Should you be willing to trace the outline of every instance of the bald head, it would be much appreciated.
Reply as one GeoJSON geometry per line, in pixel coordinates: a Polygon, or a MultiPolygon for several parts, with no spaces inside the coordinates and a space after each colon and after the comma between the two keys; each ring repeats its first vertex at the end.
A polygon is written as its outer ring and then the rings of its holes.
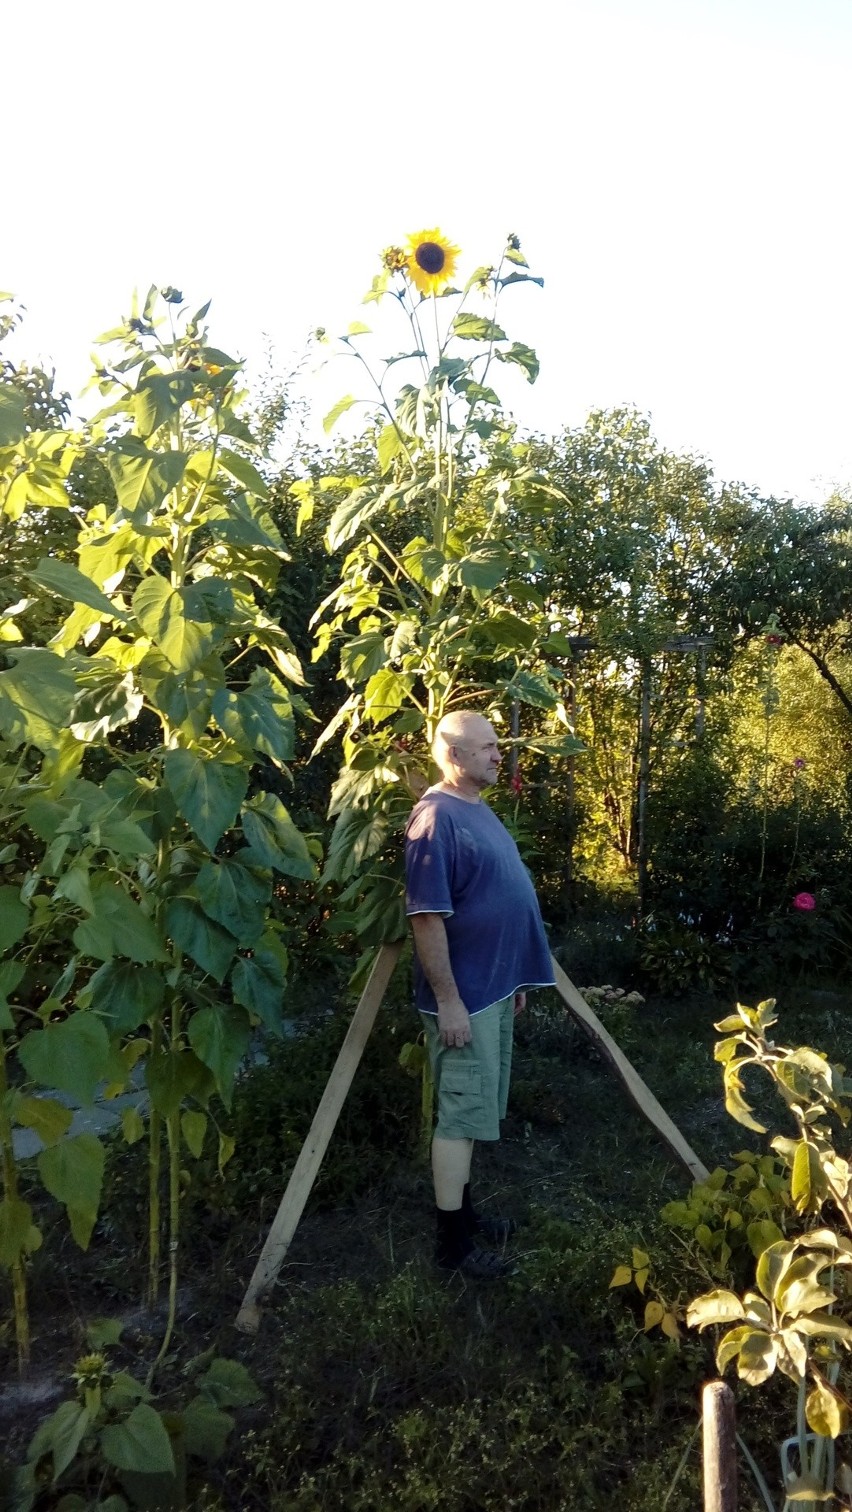
{"type": "Polygon", "coordinates": [[[478,712],[470,710],[455,710],[442,718],[436,729],[432,747],[433,758],[441,771],[444,783],[472,794],[495,782],[501,759],[496,735],[490,721],[478,712]]]}

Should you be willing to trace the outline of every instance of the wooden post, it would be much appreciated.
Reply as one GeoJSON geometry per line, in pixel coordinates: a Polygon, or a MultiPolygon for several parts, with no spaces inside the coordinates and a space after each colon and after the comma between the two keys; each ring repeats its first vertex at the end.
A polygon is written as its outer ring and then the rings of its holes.
{"type": "MultiPolygon", "coordinates": [[[[256,1334],[260,1323],[260,1298],[274,1285],[303,1212],[401,951],[403,941],[382,946],[356,1009],[312,1123],[240,1307],[235,1325],[244,1332],[256,1334]]],[[[551,957],[557,990],[571,1013],[619,1077],[633,1102],[695,1181],[705,1181],[710,1174],[555,959],[551,957]]]]}
{"type": "Polygon", "coordinates": [[[704,1512],[737,1512],[737,1477],[735,1403],[731,1387],[719,1379],[704,1385],[702,1396],[703,1420],[703,1462],[704,1512]]]}
{"type": "Polygon", "coordinates": [[[647,848],[646,815],[650,765],[650,710],[652,667],[650,657],[642,662],[638,767],[637,812],[637,867],[638,913],[640,922],[645,915],[647,896],[647,848]]]}
{"type": "Polygon", "coordinates": [[[519,762],[519,752],[518,743],[520,728],[520,707],[518,699],[514,699],[511,704],[511,732],[512,742],[509,757],[509,769],[511,777],[517,777],[519,762]]]}
{"type": "Polygon", "coordinates": [[[556,987],[571,1014],[621,1080],[628,1094],[640,1112],[651,1124],[672,1153],[687,1170],[694,1181],[703,1182],[707,1180],[709,1172],[603,1025],[556,960],[551,957],[556,987]]]}
{"type": "Polygon", "coordinates": [[[701,643],[698,648],[696,676],[696,688],[697,700],[695,726],[696,740],[702,740],[705,732],[705,711],[707,663],[706,644],[701,643]]]}
{"type": "Polygon", "coordinates": [[[336,1061],[244,1297],[235,1324],[244,1332],[256,1334],[260,1321],[259,1300],[274,1284],[305,1207],[386,990],[400,954],[403,941],[381,947],[361,997],[357,1005],[336,1061]]]}
{"type": "MultiPolygon", "coordinates": [[[[567,850],[564,874],[566,897],[570,905],[573,901],[575,826],[576,822],[576,757],[572,755],[567,760],[566,791],[566,803],[568,819],[568,829],[567,850]]],[[[572,667],[572,673],[568,687],[567,711],[572,735],[576,735],[576,662],[572,667]]]]}

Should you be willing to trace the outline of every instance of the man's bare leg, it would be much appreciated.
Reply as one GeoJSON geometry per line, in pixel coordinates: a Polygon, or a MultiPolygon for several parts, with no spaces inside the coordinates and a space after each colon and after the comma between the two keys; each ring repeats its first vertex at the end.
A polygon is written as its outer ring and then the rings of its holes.
{"type": "Polygon", "coordinates": [[[455,1211],[462,1209],[464,1189],[469,1181],[474,1140],[470,1139],[448,1139],[435,1136],[432,1142],[431,1155],[436,1204],[442,1211],[455,1211]]]}

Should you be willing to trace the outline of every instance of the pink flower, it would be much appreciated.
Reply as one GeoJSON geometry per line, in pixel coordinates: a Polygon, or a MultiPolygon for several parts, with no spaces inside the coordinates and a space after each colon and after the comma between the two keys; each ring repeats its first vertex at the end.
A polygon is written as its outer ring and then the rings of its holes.
{"type": "Polygon", "coordinates": [[[813,895],[807,892],[799,892],[793,899],[793,906],[800,911],[813,911],[816,907],[816,901],[813,895]]]}
{"type": "Polygon", "coordinates": [[[517,796],[520,796],[523,788],[523,782],[518,772],[515,772],[512,777],[510,785],[517,796]]]}
{"type": "Polygon", "coordinates": [[[804,770],[807,764],[805,758],[801,757],[796,757],[793,762],[793,766],[794,770],[799,771],[804,770]]]}

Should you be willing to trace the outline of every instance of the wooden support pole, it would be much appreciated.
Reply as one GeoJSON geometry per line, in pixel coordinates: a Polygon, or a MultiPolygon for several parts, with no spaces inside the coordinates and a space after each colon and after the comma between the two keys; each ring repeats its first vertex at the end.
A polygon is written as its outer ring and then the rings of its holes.
{"type": "Polygon", "coordinates": [[[735,1407],[734,1398],[730,1386],[719,1379],[704,1385],[702,1396],[703,1420],[703,1464],[704,1512],[737,1512],[737,1473],[735,1407]]]}
{"type": "Polygon", "coordinates": [[[647,806],[650,766],[651,732],[650,715],[652,668],[650,658],[642,663],[638,755],[637,826],[637,879],[639,920],[643,919],[646,911],[648,872],[647,820],[647,806]]]}
{"type": "Polygon", "coordinates": [[[519,753],[518,744],[520,729],[520,705],[518,699],[513,699],[511,706],[511,734],[512,742],[509,755],[509,766],[510,776],[514,778],[517,774],[519,763],[519,753]]]}
{"type": "MultiPolygon", "coordinates": [[[[402,949],[402,941],[382,946],[351,1021],[350,1025],[250,1281],[236,1319],[236,1326],[246,1333],[256,1334],[260,1323],[260,1299],[273,1286],[285,1258],[308,1199],[392,975],[402,949]]],[[[571,1013],[624,1084],[630,1098],[695,1180],[705,1181],[709,1173],[560,966],[552,959],[557,990],[571,1013]]]]}
{"type": "Polygon", "coordinates": [[[648,1120],[676,1158],[684,1165],[694,1181],[706,1182],[709,1172],[603,1025],[556,960],[552,957],[556,988],[571,1014],[621,1080],[629,1096],[643,1116],[648,1120]]]}
{"type": "Polygon", "coordinates": [[[244,1332],[256,1334],[260,1321],[259,1300],[274,1284],[306,1204],[401,951],[403,941],[381,947],[361,997],[356,1007],[345,1038],[250,1281],[236,1319],[236,1326],[244,1332]]]}
{"type": "MultiPolygon", "coordinates": [[[[576,815],[576,757],[572,755],[567,759],[566,780],[566,806],[568,818],[568,830],[564,876],[566,900],[573,904],[574,858],[576,815]]],[[[576,688],[576,666],[573,665],[568,685],[567,710],[571,735],[576,735],[576,713],[577,709],[576,688]]]]}
{"type": "Polygon", "coordinates": [[[705,713],[707,670],[707,658],[706,647],[703,643],[698,650],[696,676],[696,690],[697,700],[695,724],[695,735],[697,740],[702,740],[705,733],[705,713]]]}

